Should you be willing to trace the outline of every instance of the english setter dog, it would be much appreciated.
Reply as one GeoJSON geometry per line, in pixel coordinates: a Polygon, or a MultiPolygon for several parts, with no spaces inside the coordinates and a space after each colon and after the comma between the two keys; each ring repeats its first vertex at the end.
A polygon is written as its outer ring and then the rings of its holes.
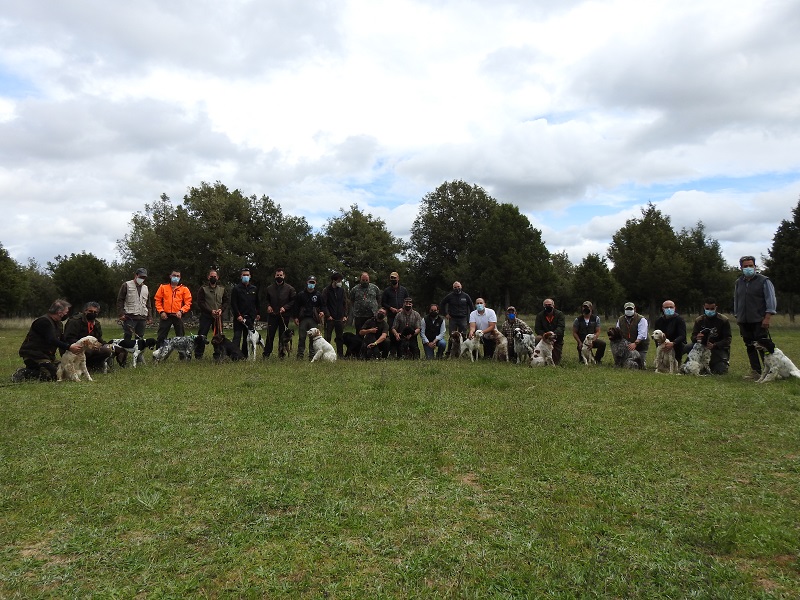
{"type": "Polygon", "coordinates": [[[78,354],[74,354],[70,351],[66,351],[62,357],[57,369],[57,381],[61,381],[65,379],[78,382],[83,374],[88,381],[93,381],[87,367],[86,354],[86,350],[97,350],[101,348],[102,344],[93,336],[85,336],[74,343],[81,346],[81,350],[78,354]]]}
{"type": "Polygon", "coordinates": [[[644,362],[640,354],[637,350],[630,350],[628,346],[629,342],[624,337],[620,329],[616,327],[611,327],[607,332],[610,342],[611,350],[614,361],[616,367],[632,369],[645,369],[644,362]]]}
{"type": "Polygon", "coordinates": [[[493,360],[507,362],[509,361],[508,342],[508,338],[503,333],[496,329],[487,334],[484,334],[484,337],[490,339],[495,342],[495,350],[493,356],[493,360]]]}
{"type": "Polygon", "coordinates": [[[756,340],[753,344],[756,348],[764,352],[764,363],[765,367],[761,376],[756,383],[765,383],[781,379],[787,379],[791,377],[800,378],[800,370],[793,363],[780,349],[777,348],[770,338],[756,340]]]}
{"type": "Polygon", "coordinates": [[[518,327],[514,329],[513,338],[513,345],[516,356],[516,363],[518,364],[523,360],[530,363],[530,360],[533,356],[535,345],[535,336],[532,334],[525,333],[518,327]]]}
{"type": "Polygon", "coordinates": [[[706,347],[705,341],[716,335],[716,329],[705,328],[700,331],[703,336],[702,340],[698,339],[692,347],[684,364],[680,365],[679,370],[681,374],[698,376],[711,374],[710,364],[711,354],[711,350],[706,347]]]}
{"type": "MultiPolygon", "coordinates": [[[[180,359],[191,360],[197,344],[197,340],[198,336],[192,335],[186,336],[178,336],[164,340],[163,345],[152,353],[155,364],[165,361],[173,351],[178,352],[180,359]]],[[[201,339],[200,343],[205,343],[201,339]]]]}
{"type": "Polygon", "coordinates": [[[311,338],[313,355],[310,362],[320,361],[333,362],[337,361],[337,353],[333,346],[325,340],[322,334],[318,328],[312,328],[307,331],[307,335],[311,338]]]}
{"type": "Polygon", "coordinates": [[[670,342],[663,331],[656,329],[651,336],[657,346],[655,358],[655,367],[654,371],[657,373],[666,373],[673,374],[677,373],[679,366],[678,362],[675,356],[674,348],[666,348],[665,344],[670,342]]]}
{"type": "Polygon", "coordinates": [[[130,354],[133,358],[133,367],[136,368],[138,364],[145,364],[144,355],[145,348],[153,349],[157,343],[155,338],[138,338],[127,340],[120,338],[110,340],[109,344],[113,347],[118,363],[123,367],[127,365],[127,359],[130,354]],[[117,354],[117,350],[123,351],[117,354]]]}
{"type": "Polygon", "coordinates": [[[530,363],[530,367],[549,366],[555,366],[553,358],[553,349],[556,337],[555,332],[545,332],[541,339],[536,345],[530,363]]]}
{"type": "Polygon", "coordinates": [[[594,342],[597,338],[597,334],[589,333],[585,337],[580,350],[581,358],[581,362],[586,365],[593,365],[597,363],[592,352],[592,347],[594,342]]]}
{"type": "Polygon", "coordinates": [[[473,338],[467,338],[462,341],[461,346],[461,356],[468,353],[472,362],[474,362],[476,358],[480,358],[482,353],[482,344],[483,330],[476,330],[473,338]]]}

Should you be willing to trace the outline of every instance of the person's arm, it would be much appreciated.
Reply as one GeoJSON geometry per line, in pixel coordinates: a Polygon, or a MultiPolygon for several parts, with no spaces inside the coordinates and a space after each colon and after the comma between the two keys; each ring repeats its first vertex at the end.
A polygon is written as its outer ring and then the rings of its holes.
{"type": "Polygon", "coordinates": [[[596,321],[596,325],[595,336],[599,336],[601,332],[601,324],[599,316],[595,316],[596,321]]]}
{"type": "Polygon", "coordinates": [[[223,290],[223,296],[220,309],[220,315],[224,314],[228,308],[230,304],[231,298],[229,289],[226,286],[223,290]]]}
{"type": "Polygon", "coordinates": [[[641,341],[643,343],[647,341],[648,331],[648,325],[647,321],[643,316],[637,325],[637,341],[641,341]]]}
{"type": "Polygon", "coordinates": [[[573,324],[572,333],[573,338],[577,343],[579,347],[583,344],[583,340],[580,339],[578,331],[578,326],[579,322],[578,319],[583,317],[579,317],[574,320],[573,324]]]}
{"type": "Polygon", "coordinates": [[[475,318],[471,312],[469,319],[469,327],[468,338],[473,338],[475,334],[476,328],[477,330],[475,318]]]}
{"type": "Polygon", "coordinates": [[[446,326],[444,318],[440,326],[440,331],[438,335],[436,337],[434,341],[439,342],[437,341],[442,340],[445,338],[446,332],[446,326]]]}
{"type": "Polygon", "coordinates": [[[565,320],[565,316],[563,312],[559,312],[556,316],[556,323],[555,332],[558,339],[563,340],[565,333],[565,327],[566,329],[565,320]]]}
{"type": "Polygon", "coordinates": [[[426,333],[426,328],[422,327],[420,331],[420,335],[423,345],[426,345],[430,343],[430,340],[427,338],[426,333]]]}
{"type": "Polygon", "coordinates": [[[156,312],[160,315],[165,312],[163,302],[163,287],[160,285],[154,297],[154,304],[156,312]]]}
{"type": "Polygon", "coordinates": [[[120,317],[124,316],[124,306],[125,300],[127,296],[127,284],[123,283],[118,292],[116,304],[117,309],[117,313],[120,317]]]}
{"type": "Polygon", "coordinates": [[[766,313],[762,323],[762,327],[767,328],[769,327],[771,316],[777,313],[777,304],[774,286],[770,279],[765,279],[764,286],[764,292],[766,308],[766,313]]]}
{"type": "Polygon", "coordinates": [[[181,304],[179,310],[181,314],[186,314],[191,310],[192,302],[192,296],[191,292],[188,287],[183,286],[183,292],[181,295],[181,304]]]}

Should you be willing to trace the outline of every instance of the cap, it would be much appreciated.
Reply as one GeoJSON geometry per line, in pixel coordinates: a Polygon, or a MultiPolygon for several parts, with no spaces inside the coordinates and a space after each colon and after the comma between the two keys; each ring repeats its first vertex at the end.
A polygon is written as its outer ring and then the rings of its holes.
{"type": "Polygon", "coordinates": [[[635,309],[635,304],[632,302],[628,302],[624,304],[624,309],[635,309]]]}
{"type": "Polygon", "coordinates": [[[309,275],[307,279],[307,282],[312,282],[312,281],[316,283],[316,277],[313,275],[309,275]]]}
{"type": "Polygon", "coordinates": [[[516,310],[514,306],[508,306],[506,310],[506,312],[515,312],[516,310]]]}
{"type": "Polygon", "coordinates": [[[144,268],[138,268],[135,273],[135,274],[140,276],[147,277],[148,275],[147,270],[144,268]]]}
{"type": "Polygon", "coordinates": [[[390,275],[390,277],[394,277],[399,279],[399,274],[396,272],[391,272],[390,275]]]}
{"type": "Polygon", "coordinates": [[[593,305],[590,301],[586,300],[582,305],[584,307],[588,307],[591,309],[593,309],[593,305]]]}
{"type": "Polygon", "coordinates": [[[412,297],[409,296],[404,299],[404,302],[408,302],[413,303],[413,301],[412,297]]]}

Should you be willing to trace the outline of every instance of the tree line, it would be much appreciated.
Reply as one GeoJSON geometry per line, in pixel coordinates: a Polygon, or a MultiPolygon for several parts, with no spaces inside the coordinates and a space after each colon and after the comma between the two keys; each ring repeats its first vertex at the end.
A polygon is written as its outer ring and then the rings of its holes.
{"type": "MultiPolygon", "coordinates": [[[[573,313],[585,299],[591,299],[601,314],[616,315],[625,301],[634,301],[642,312],[655,316],[665,296],[675,301],[684,314],[698,313],[706,296],[716,297],[721,307],[729,309],[738,265],[726,265],[718,241],[707,236],[703,222],[676,232],[667,216],[650,203],[615,233],[605,256],[593,252],[574,265],[565,252],[549,253],[541,233],[516,206],[493,199],[482,187],[459,180],[446,182],[422,198],[408,243],[392,234],[385,222],[353,205],[328,221],[316,232],[303,217],[288,215],[269,196],[247,196],[218,182],[190,188],[179,205],[165,195],[132,216],[127,234],[117,242],[120,259],[109,263],[87,252],[56,257],[43,268],[31,259],[26,266],[18,264],[0,244],[0,269],[8,292],[0,299],[1,316],[31,316],[43,313],[55,297],[64,297],[78,307],[90,299],[100,302],[106,315],[113,314],[117,290],[139,265],[149,269],[151,286],[166,281],[171,269],[180,269],[183,282],[193,290],[203,282],[210,267],[218,270],[222,282],[237,283],[240,268],[250,266],[255,285],[269,283],[276,268],[285,268],[288,281],[300,289],[308,275],[316,275],[320,287],[328,283],[331,272],[341,272],[348,284],[355,284],[364,270],[381,288],[388,284],[388,273],[397,271],[422,311],[430,302],[439,302],[457,279],[472,297],[484,297],[489,305],[501,309],[513,303],[520,312],[538,312],[544,299],[552,296],[559,308],[573,313]]],[[[781,222],[763,266],[790,310],[800,282],[800,202],[791,219],[781,222]]]]}

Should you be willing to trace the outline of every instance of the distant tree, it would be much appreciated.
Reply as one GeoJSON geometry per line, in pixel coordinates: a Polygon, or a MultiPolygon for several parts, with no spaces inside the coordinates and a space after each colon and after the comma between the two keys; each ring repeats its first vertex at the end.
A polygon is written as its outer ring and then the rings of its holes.
{"type": "Polygon", "coordinates": [[[0,316],[8,317],[17,315],[23,306],[23,302],[27,289],[27,282],[24,270],[20,264],[14,259],[10,255],[6,249],[0,243],[0,278],[3,282],[3,293],[0,297],[0,316]]]}
{"type": "Polygon", "coordinates": [[[684,293],[670,298],[678,304],[678,308],[686,315],[701,313],[704,299],[710,297],[717,299],[721,306],[725,306],[727,297],[732,295],[733,281],[728,272],[728,268],[722,255],[720,244],[717,240],[706,237],[704,224],[700,222],[693,228],[688,230],[684,228],[677,236],[680,247],[680,254],[686,260],[688,271],[687,278],[689,285],[685,288],[684,293]]]}
{"type": "Polygon", "coordinates": [[[48,262],[48,270],[52,275],[53,281],[59,289],[60,295],[72,303],[75,308],[73,312],[82,308],[84,303],[91,301],[99,302],[105,314],[114,314],[111,310],[115,303],[116,290],[111,278],[111,272],[106,262],[90,253],[83,252],[79,254],[72,254],[68,256],[56,256],[53,262],[48,262]]]}
{"type": "Polygon", "coordinates": [[[550,262],[553,268],[552,283],[552,289],[551,294],[556,303],[556,306],[560,309],[571,311],[573,307],[580,305],[583,300],[579,300],[575,293],[575,281],[576,265],[570,261],[569,257],[566,251],[562,251],[550,255],[550,262]]]}
{"type": "Polygon", "coordinates": [[[612,272],[615,278],[625,290],[626,299],[635,302],[643,313],[647,308],[647,314],[651,318],[658,314],[660,305],[664,298],[682,297],[686,289],[689,271],[688,261],[681,255],[681,245],[670,223],[670,218],[662,213],[650,202],[642,211],[642,219],[629,219],[624,226],[614,234],[607,255],[614,264],[612,272]]]}
{"type": "MultiPolygon", "coordinates": [[[[384,221],[360,210],[356,205],[352,205],[349,210],[340,209],[341,215],[328,220],[323,228],[324,249],[335,258],[335,269],[343,274],[346,281],[352,283],[358,280],[363,271],[369,272],[373,281],[387,277],[390,272],[396,270],[401,261],[400,256],[406,249],[404,242],[389,232],[384,221]]],[[[381,279],[377,283],[380,287],[381,279]]]]}
{"type": "Polygon", "coordinates": [[[794,321],[796,295],[800,293],[800,201],[792,211],[792,220],[782,220],[773,238],[773,243],[765,261],[766,273],[774,283],[777,292],[788,300],[788,310],[790,314],[790,319],[794,321]]]}
{"type": "Polygon", "coordinates": [[[59,291],[51,275],[44,270],[34,259],[30,259],[24,270],[24,274],[27,282],[25,295],[24,295],[21,314],[24,316],[39,316],[45,313],[55,299],[59,298],[59,291]]]}
{"type": "Polygon", "coordinates": [[[622,301],[622,291],[621,287],[614,277],[609,269],[605,259],[596,253],[589,253],[575,269],[574,280],[574,292],[576,300],[573,305],[564,309],[580,312],[580,305],[587,300],[592,302],[596,315],[616,315],[621,309],[622,301]]]}

